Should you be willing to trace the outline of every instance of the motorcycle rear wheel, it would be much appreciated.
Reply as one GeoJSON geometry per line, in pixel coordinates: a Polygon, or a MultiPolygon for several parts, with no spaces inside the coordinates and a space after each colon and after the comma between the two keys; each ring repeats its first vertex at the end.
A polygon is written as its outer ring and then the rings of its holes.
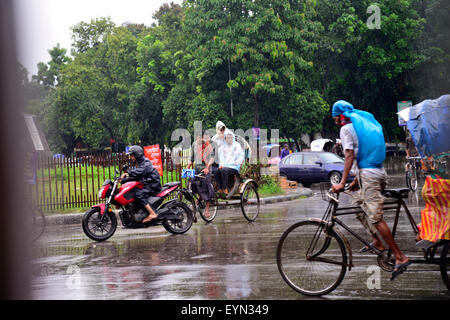
{"type": "Polygon", "coordinates": [[[184,203],[177,201],[170,206],[171,210],[179,214],[180,218],[179,220],[165,220],[163,223],[163,227],[169,232],[173,234],[182,234],[188,231],[191,227],[193,223],[193,213],[191,209],[184,203]]]}
{"type": "Polygon", "coordinates": [[[108,239],[115,233],[117,226],[117,219],[114,213],[110,212],[105,212],[102,216],[100,213],[100,208],[94,207],[87,211],[83,216],[82,221],[82,225],[84,233],[91,239],[97,241],[104,241],[108,239]]]}

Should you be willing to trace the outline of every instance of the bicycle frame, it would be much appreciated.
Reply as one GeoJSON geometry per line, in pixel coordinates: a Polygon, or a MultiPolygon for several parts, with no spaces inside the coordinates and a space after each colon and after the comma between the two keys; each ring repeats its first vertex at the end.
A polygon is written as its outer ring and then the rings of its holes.
{"type": "MultiPolygon", "coordinates": [[[[287,229],[280,238],[277,249],[277,267],[283,278],[291,288],[303,294],[312,296],[330,293],[341,283],[347,270],[350,271],[353,266],[352,250],[349,242],[338,226],[346,230],[360,242],[372,250],[365,250],[377,256],[377,263],[381,269],[390,273],[395,270],[396,259],[392,256],[391,249],[381,251],[342,221],[341,216],[353,214],[361,222],[371,235],[367,222],[360,214],[365,214],[363,207],[354,205],[339,207],[339,194],[330,193],[330,186],[320,185],[323,199],[329,203],[321,219],[313,218],[297,222],[287,229]],[[309,274],[319,277],[323,274],[324,278],[323,283],[308,280],[309,274]],[[306,245],[307,251],[303,251],[306,245]],[[318,262],[317,266],[314,262],[318,262]]],[[[441,276],[445,284],[450,291],[449,272],[449,264],[450,240],[440,240],[424,251],[424,258],[410,256],[410,261],[415,263],[439,265],[441,276]],[[439,246],[443,247],[438,259],[436,258],[438,250],[439,246]]],[[[397,230],[401,208],[403,208],[417,240],[420,233],[412,215],[407,206],[404,199],[408,197],[408,189],[387,189],[382,192],[385,198],[383,205],[385,211],[394,210],[395,214],[391,234],[395,237],[397,230]]]]}
{"type": "MultiPolygon", "coordinates": [[[[323,262],[342,265],[342,263],[334,261],[328,259],[320,258],[320,254],[326,251],[330,243],[330,230],[334,230],[343,240],[349,254],[349,263],[346,264],[350,270],[353,265],[352,260],[352,252],[348,240],[336,226],[339,225],[366,246],[372,248],[376,255],[385,260],[389,260],[391,256],[391,249],[388,249],[387,256],[384,256],[382,252],[373,246],[361,236],[355,232],[341,220],[337,217],[353,214],[364,213],[361,207],[355,206],[343,207],[339,208],[339,194],[334,198],[330,196],[329,204],[320,222],[326,225],[325,232],[327,238],[322,247],[316,253],[312,254],[322,229],[320,226],[318,229],[307,252],[307,256],[308,260],[323,262]]],[[[394,224],[392,228],[392,235],[394,239],[396,234],[401,208],[403,208],[411,225],[415,236],[419,235],[419,230],[412,215],[405,202],[402,198],[393,198],[393,200],[385,202],[383,209],[384,211],[391,210],[395,210],[394,224]]],[[[432,264],[438,262],[434,260],[434,254],[435,250],[428,249],[424,260],[410,260],[415,263],[428,263],[432,264]],[[428,254],[432,255],[427,258],[428,254]]],[[[439,243],[432,247],[437,247],[439,243]]],[[[309,219],[313,220],[317,219],[309,219]]]]}

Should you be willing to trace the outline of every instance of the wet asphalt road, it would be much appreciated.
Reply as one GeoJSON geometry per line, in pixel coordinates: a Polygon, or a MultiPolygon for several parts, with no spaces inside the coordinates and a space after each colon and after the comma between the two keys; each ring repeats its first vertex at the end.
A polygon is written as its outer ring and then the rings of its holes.
{"type": "MultiPolygon", "coordinates": [[[[131,230],[119,227],[115,235],[104,243],[94,242],[85,236],[80,225],[49,226],[33,248],[34,253],[31,298],[36,299],[171,299],[176,300],[199,299],[302,299],[307,298],[293,290],[285,283],[278,272],[275,255],[279,237],[291,224],[307,217],[321,218],[327,203],[321,199],[319,189],[313,185],[312,189],[317,193],[313,197],[263,206],[258,219],[253,223],[247,223],[239,208],[220,211],[212,224],[205,224],[201,219],[184,235],[171,235],[161,228],[154,228],[131,230]]],[[[358,252],[362,245],[344,231],[352,246],[354,267],[346,275],[339,287],[320,299],[417,299],[450,300],[450,294],[442,281],[438,267],[417,264],[409,266],[408,271],[393,281],[389,281],[390,274],[377,268],[376,257],[358,252]],[[378,276],[378,287],[370,288],[370,280],[378,276]]],[[[401,218],[398,244],[411,258],[421,258],[421,252],[415,249],[413,236],[408,222],[401,218]]],[[[423,205],[420,192],[409,195],[408,206],[418,223],[423,205]]],[[[359,222],[351,215],[342,220],[359,233],[365,235],[359,222]]],[[[403,187],[402,176],[390,177],[390,187],[403,187]]],[[[385,216],[390,225],[393,212],[387,212],[385,216]]]]}

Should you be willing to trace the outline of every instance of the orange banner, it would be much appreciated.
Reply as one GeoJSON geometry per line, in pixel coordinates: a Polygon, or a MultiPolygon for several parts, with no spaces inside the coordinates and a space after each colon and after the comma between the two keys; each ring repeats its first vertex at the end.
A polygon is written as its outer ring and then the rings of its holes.
{"type": "Polygon", "coordinates": [[[420,234],[421,238],[433,242],[435,242],[440,239],[450,240],[450,215],[449,211],[450,203],[450,179],[433,179],[429,176],[427,176],[425,183],[422,189],[422,196],[425,202],[425,207],[421,213],[421,225],[419,225],[420,234]]]}
{"type": "Polygon", "coordinates": [[[155,145],[153,145],[144,147],[144,153],[147,158],[151,161],[153,165],[158,171],[161,177],[163,174],[163,167],[162,163],[161,152],[158,144],[155,145]]]}

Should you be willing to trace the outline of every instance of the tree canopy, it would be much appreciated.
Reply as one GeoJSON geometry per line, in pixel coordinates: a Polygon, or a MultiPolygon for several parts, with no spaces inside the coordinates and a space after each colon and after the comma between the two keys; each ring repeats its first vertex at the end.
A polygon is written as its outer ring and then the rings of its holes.
{"type": "MultiPolygon", "coordinates": [[[[156,22],[148,25],[128,23],[118,26],[108,18],[99,17],[88,22],[80,22],[72,27],[72,48],[66,49],[57,45],[49,50],[50,61],[38,63],[38,72],[28,81],[22,81],[28,110],[41,118],[52,150],[68,154],[80,143],[91,148],[105,148],[114,140],[125,144],[171,144],[171,132],[178,127],[193,130],[193,121],[202,120],[204,129],[213,128],[217,120],[225,122],[228,127],[245,130],[255,127],[280,130],[280,136],[300,141],[300,135],[320,132],[327,137],[335,137],[338,133],[331,120],[330,107],[336,100],[345,99],[356,107],[373,113],[383,126],[388,141],[402,140],[405,136],[397,123],[397,101],[411,100],[415,103],[450,92],[450,53],[449,2],[444,0],[381,0],[375,3],[365,0],[297,0],[185,0],[182,6],[172,3],[163,5],[153,16],[156,22]],[[379,16],[368,8],[373,5],[379,9],[379,16]],[[377,28],[370,27],[373,21],[380,22],[377,28]]],[[[22,78],[27,79],[27,71],[21,66],[22,78]]]]}

